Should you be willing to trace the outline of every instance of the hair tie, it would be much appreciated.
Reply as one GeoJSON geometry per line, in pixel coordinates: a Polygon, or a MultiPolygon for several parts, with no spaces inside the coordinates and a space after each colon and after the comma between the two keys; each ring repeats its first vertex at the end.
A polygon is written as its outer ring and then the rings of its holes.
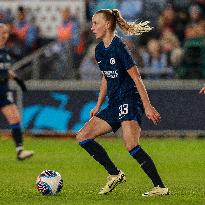
{"type": "Polygon", "coordinates": [[[115,20],[117,20],[117,16],[115,10],[113,9],[111,10],[113,17],[114,15],[115,20]]]}

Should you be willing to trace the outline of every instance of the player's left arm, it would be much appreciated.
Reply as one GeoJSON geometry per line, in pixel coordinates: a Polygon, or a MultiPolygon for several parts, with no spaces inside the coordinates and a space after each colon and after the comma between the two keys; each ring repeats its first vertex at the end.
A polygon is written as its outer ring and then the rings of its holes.
{"type": "Polygon", "coordinates": [[[135,83],[137,89],[141,98],[145,111],[145,113],[148,118],[148,119],[152,120],[154,124],[160,123],[159,122],[161,118],[160,115],[157,111],[151,104],[149,97],[144,84],[141,77],[138,69],[137,66],[133,66],[127,70],[128,73],[131,77],[135,83]]]}
{"type": "Polygon", "coordinates": [[[16,81],[16,82],[24,93],[25,92],[27,91],[27,88],[23,80],[17,76],[15,72],[11,70],[8,71],[9,75],[9,79],[11,79],[15,81],[16,81]]]}
{"type": "Polygon", "coordinates": [[[118,53],[119,59],[120,59],[123,66],[131,77],[135,83],[137,89],[140,95],[145,111],[145,113],[148,118],[148,119],[152,120],[154,124],[157,124],[160,120],[161,119],[160,115],[156,110],[151,104],[146,90],[144,84],[142,80],[138,69],[133,59],[130,51],[126,44],[122,44],[122,46],[119,46],[118,53]]]}

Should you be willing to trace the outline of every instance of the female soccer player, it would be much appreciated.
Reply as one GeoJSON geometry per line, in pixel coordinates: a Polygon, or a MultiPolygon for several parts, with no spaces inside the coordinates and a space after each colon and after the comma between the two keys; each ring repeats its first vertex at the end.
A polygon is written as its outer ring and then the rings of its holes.
{"type": "Polygon", "coordinates": [[[162,181],[152,160],[139,144],[141,117],[145,111],[146,116],[156,124],[160,121],[160,115],[151,104],[146,90],[139,73],[138,69],[129,52],[127,47],[117,35],[115,35],[116,24],[128,35],[139,35],[144,32],[148,32],[152,29],[149,25],[149,22],[131,23],[125,21],[117,9],[113,10],[105,9],[96,12],[92,19],[92,26],[91,30],[95,34],[96,38],[103,40],[96,46],[96,60],[103,75],[100,88],[100,92],[96,106],[90,113],[91,118],[77,134],[77,140],[81,146],[83,148],[98,162],[106,169],[109,174],[108,180],[106,184],[98,194],[106,194],[111,191],[120,183],[126,181],[125,174],[115,166],[102,146],[95,141],[94,138],[111,131],[116,131],[122,126],[124,143],[131,156],[138,162],[143,170],[153,182],[154,188],[150,191],[143,194],[145,196],[166,195],[169,193],[162,181]],[[107,94],[109,98],[108,107],[101,111],[100,108],[107,94]]]}
{"type": "Polygon", "coordinates": [[[16,145],[17,159],[22,160],[23,160],[32,156],[33,155],[33,151],[23,150],[22,129],[21,131],[20,122],[20,115],[17,107],[14,103],[12,94],[9,90],[8,84],[8,80],[11,79],[15,80],[21,87],[24,92],[26,89],[25,85],[24,85],[23,81],[18,78],[13,71],[9,70],[9,68],[11,65],[11,56],[10,56],[8,51],[5,47],[6,42],[9,36],[9,31],[8,27],[4,24],[0,24],[0,110],[3,114],[8,122],[12,131],[12,136],[14,140],[16,145]]]}
{"type": "Polygon", "coordinates": [[[205,94],[205,84],[201,89],[199,93],[200,94],[205,94]]]}

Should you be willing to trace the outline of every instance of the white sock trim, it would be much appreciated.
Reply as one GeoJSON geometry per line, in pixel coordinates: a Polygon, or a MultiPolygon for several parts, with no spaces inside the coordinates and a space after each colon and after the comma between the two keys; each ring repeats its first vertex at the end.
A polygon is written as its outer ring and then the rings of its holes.
{"type": "Polygon", "coordinates": [[[23,146],[19,146],[17,147],[16,148],[16,152],[18,152],[22,150],[23,150],[23,146]]]}

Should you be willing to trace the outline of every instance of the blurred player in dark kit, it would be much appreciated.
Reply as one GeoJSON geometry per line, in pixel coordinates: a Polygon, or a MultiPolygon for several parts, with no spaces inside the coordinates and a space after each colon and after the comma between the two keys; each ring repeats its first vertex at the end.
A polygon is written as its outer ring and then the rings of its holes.
{"type": "Polygon", "coordinates": [[[5,117],[10,126],[12,132],[12,136],[15,142],[16,146],[17,159],[22,160],[26,159],[32,156],[33,155],[33,151],[25,150],[23,148],[23,141],[22,130],[20,124],[20,115],[17,107],[13,100],[13,93],[9,90],[9,86],[8,83],[9,79],[14,80],[16,81],[23,91],[26,91],[26,87],[23,81],[17,77],[17,75],[11,70],[10,69],[12,61],[9,50],[5,47],[5,45],[8,39],[9,35],[9,31],[8,27],[4,24],[0,24],[0,110],[5,117]]]}

